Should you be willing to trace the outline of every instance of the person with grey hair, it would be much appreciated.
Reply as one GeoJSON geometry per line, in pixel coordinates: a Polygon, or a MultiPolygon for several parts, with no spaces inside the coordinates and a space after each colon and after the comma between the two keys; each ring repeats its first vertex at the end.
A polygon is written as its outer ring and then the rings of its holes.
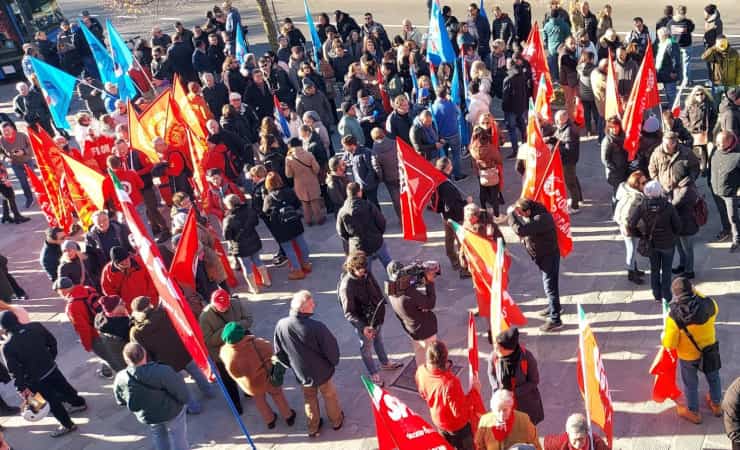
{"type": "Polygon", "coordinates": [[[722,222],[728,222],[731,233],[732,241],[730,252],[736,252],[740,247],[740,147],[738,143],[738,137],[731,131],[721,131],[716,138],[716,146],[712,153],[710,160],[711,180],[710,186],[714,195],[720,198],[721,202],[717,200],[718,210],[723,218],[722,222]]]}
{"type": "Polygon", "coordinates": [[[495,392],[492,396],[490,403],[491,411],[481,416],[475,438],[475,448],[482,449],[507,449],[518,444],[532,444],[536,450],[542,450],[537,434],[537,430],[530,420],[527,414],[514,409],[514,396],[510,391],[501,389],[495,392]]]}
{"type": "Polygon", "coordinates": [[[662,185],[656,180],[652,180],[645,185],[643,192],[645,199],[638,208],[633,208],[629,215],[627,226],[632,235],[639,236],[638,251],[641,255],[649,257],[650,262],[650,281],[653,296],[656,302],[671,301],[671,271],[676,242],[681,226],[681,222],[675,207],[665,198],[662,185]]]}
{"type": "Polygon", "coordinates": [[[13,102],[14,111],[26,122],[29,128],[35,128],[39,124],[48,134],[53,136],[55,132],[52,122],[51,115],[44,97],[40,91],[22,81],[16,84],[16,88],[18,95],[14,97],[13,102]]]}
{"type": "Polygon", "coordinates": [[[313,318],[315,303],[311,292],[302,290],[294,294],[290,304],[290,311],[288,317],[280,319],[276,325],[273,342],[276,356],[280,363],[292,368],[296,378],[302,385],[309,437],[318,437],[323,423],[320,413],[318,398],[319,393],[323,396],[328,417],[334,430],[338,430],[343,426],[344,417],[332,378],[339,361],[339,348],[335,337],[325,324],[313,318]]]}
{"type": "Polygon", "coordinates": [[[669,193],[678,187],[679,182],[686,177],[689,177],[692,181],[698,178],[700,171],[700,163],[699,159],[690,148],[678,142],[678,134],[674,132],[666,131],[663,136],[661,145],[656,148],[651,155],[648,166],[649,174],[650,178],[659,181],[665,193],[669,193]]]}
{"type": "Polygon", "coordinates": [[[565,426],[566,431],[558,435],[549,435],[544,438],[544,450],[610,450],[605,441],[594,432],[590,440],[588,435],[589,427],[587,419],[583,414],[576,413],[570,415],[567,419],[565,426]]]}
{"type": "Polygon", "coordinates": [[[114,381],[114,397],[119,406],[126,406],[141,424],[147,425],[156,450],[186,450],[190,448],[187,439],[186,405],[189,397],[187,386],[181,376],[168,365],[148,360],[147,352],[141,345],[131,342],[124,346],[123,355],[128,367],[117,374],[114,381]]]}

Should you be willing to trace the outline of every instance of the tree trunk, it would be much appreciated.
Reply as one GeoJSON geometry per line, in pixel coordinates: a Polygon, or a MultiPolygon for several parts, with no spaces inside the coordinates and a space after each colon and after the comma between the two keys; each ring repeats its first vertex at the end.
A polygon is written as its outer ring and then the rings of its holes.
{"type": "Polygon", "coordinates": [[[278,49],[278,45],[275,25],[266,0],[256,0],[257,5],[261,16],[265,32],[267,36],[268,41],[274,52],[278,49]]]}

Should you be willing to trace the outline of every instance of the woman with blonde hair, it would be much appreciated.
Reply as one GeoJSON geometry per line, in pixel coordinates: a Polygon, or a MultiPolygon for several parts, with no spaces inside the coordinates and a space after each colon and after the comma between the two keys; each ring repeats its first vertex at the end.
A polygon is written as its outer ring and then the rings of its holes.
{"type": "Polygon", "coordinates": [[[480,80],[480,92],[482,92],[490,95],[492,82],[492,76],[490,71],[486,67],[485,63],[482,61],[476,61],[472,63],[470,70],[470,80],[480,80]]]}
{"type": "Polygon", "coordinates": [[[694,153],[700,161],[700,169],[704,174],[708,169],[708,157],[707,144],[713,140],[711,134],[717,120],[717,111],[714,106],[714,102],[712,97],[708,90],[702,86],[696,84],[690,94],[685,100],[685,104],[680,117],[683,124],[693,137],[693,149],[694,153]]]}

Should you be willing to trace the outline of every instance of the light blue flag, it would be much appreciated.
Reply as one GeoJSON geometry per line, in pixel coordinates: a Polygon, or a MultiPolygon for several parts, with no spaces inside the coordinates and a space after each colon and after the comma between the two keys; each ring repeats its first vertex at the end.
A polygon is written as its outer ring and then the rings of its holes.
{"type": "Polygon", "coordinates": [[[69,131],[71,128],[66,118],[74,93],[77,79],[69,74],[46,63],[38,59],[32,57],[30,60],[53,119],[55,126],[69,131]]]}
{"type": "Polygon", "coordinates": [[[246,60],[246,56],[248,52],[248,50],[241,26],[238,26],[236,30],[235,55],[239,63],[239,66],[242,67],[246,60]]]}
{"type": "Polygon", "coordinates": [[[106,26],[109,38],[111,48],[111,52],[114,63],[118,65],[122,73],[126,73],[134,66],[134,61],[132,53],[121,36],[110,21],[111,20],[106,20],[106,26]]]}
{"type": "Polygon", "coordinates": [[[447,33],[438,0],[433,0],[432,5],[428,34],[427,51],[427,56],[430,63],[437,67],[440,63],[445,62],[453,64],[456,57],[452,44],[447,33]]]}
{"type": "Polygon", "coordinates": [[[481,17],[485,18],[487,21],[487,15],[485,11],[484,2],[484,0],[480,0],[480,4],[479,9],[481,17]]]}
{"type": "Polygon", "coordinates": [[[304,0],[304,5],[306,20],[309,30],[313,47],[314,47],[314,61],[318,69],[320,62],[321,46],[321,42],[316,28],[308,5],[306,0],[304,0]]]}
{"type": "Polygon", "coordinates": [[[101,80],[103,84],[110,83],[115,84],[118,88],[118,98],[125,101],[136,96],[136,89],[132,80],[128,74],[127,70],[123,70],[123,66],[117,66],[116,62],[107,51],[106,47],[102,44],[82,22],[78,23],[82,30],[96,63],[101,80]]]}

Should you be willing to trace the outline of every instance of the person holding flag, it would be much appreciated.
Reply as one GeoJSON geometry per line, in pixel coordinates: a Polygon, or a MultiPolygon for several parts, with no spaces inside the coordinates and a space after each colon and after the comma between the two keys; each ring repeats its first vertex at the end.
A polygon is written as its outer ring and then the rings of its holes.
{"type": "Polygon", "coordinates": [[[556,227],[552,216],[542,204],[530,199],[520,198],[507,212],[509,216],[508,221],[514,232],[522,240],[527,251],[542,273],[543,286],[548,300],[548,306],[539,312],[540,316],[547,317],[546,322],[539,328],[543,332],[553,332],[561,330],[563,326],[560,316],[561,310],[559,291],[559,278],[560,256],[556,227]]]}
{"type": "Polygon", "coordinates": [[[519,330],[515,326],[499,333],[495,338],[494,349],[489,364],[488,374],[490,383],[494,392],[503,389],[511,392],[515,398],[516,410],[526,413],[534,426],[543,421],[544,417],[543,405],[538,386],[540,378],[537,361],[532,353],[519,343],[519,330]]]}

